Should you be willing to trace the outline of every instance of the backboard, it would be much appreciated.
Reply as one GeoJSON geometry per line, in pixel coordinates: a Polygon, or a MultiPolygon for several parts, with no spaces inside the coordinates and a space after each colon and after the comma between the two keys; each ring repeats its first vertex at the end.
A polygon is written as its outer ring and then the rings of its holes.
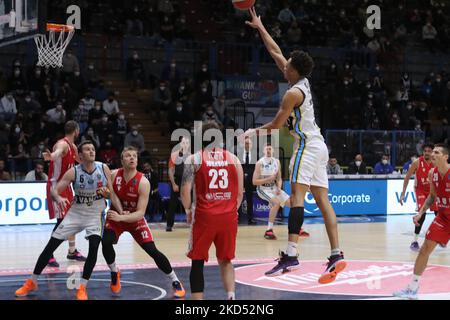
{"type": "Polygon", "coordinates": [[[43,4],[47,1],[43,0],[0,0],[0,47],[28,39],[34,36],[38,31],[40,18],[42,18],[42,12],[43,4]]]}

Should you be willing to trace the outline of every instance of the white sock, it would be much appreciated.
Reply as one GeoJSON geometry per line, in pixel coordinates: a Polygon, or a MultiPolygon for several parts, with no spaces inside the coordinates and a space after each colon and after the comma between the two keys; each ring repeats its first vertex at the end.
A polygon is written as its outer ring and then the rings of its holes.
{"type": "Polygon", "coordinates": [[[170,274],[167,274],[167,275],[171,280],[172,282],[176,281],[180,281],[179,280],[177,276],[173,270],[170,274]]]}
{"type": "Polygon", "coordinates": [[[76,242],[74,241],[69,241],[69,253],[74,253],[74,252],[76,249],[76,242]]]}
{"type": "Polygon", "coordinates": [[[273,225],[275,225],[271,222],[268,222],[268,225],[267,230],[269,230],[273,229],[273,225]]]}
{"type": "Polygon", "coordinates": [[[110,268],[111,272],[113,272],[117,273],[119,271],[117,267],[115,262],[111,264],[108,264],[109,268],[110,268]]]}
{"type": "Polygon", "coordinates": [[[341,250],[338,248],[334,249],[332,249],[331,252],[331,256],[338,255],[342,254],[341,253],[341,250]]]}
{"type": "Polygon", "coordinates": [[[31,278],[34,283],[37,284],[38,283],[38,279],[39,275],[33,274],[32,274],[31,278]]]}
{"type": "Polygon", "coordinates": [[[82,285],[87,286],[88,280],[87,280],[83,278],[81,278],[80,283],[82,285]]]}
{"type": "Polygon", "coordinates": [[[286,251],[288,256],[292,257],[297,256],[297,243],[289,241],[288,242],[287,249],[286,251]]]}
{"type": "Polygon", "coordinates": [[[414,237],[414,241],[416,241],[417,243],[419,236],[419,234],[415,234],[414,237]]]}
{"type": "Polygon", "coordinates": [[[236,300],[235,296],[235,292],[229,292],[227,293],[228,299],[229,300],[236,300]]]}
{"type": "Polygon", "coordinates": [[[418,289],[419,285],[420,276],[416,275],[413,275],[412,279],[408,286],[409,289],[414,290],[414,291],[418,289]]]}

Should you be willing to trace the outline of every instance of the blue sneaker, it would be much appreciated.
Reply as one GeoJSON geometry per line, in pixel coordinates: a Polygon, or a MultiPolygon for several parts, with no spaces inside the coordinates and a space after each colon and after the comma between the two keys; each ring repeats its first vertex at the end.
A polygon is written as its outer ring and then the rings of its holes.
{"type": "Polygon", "coordinates": [[[411,289],[407,287],[407,288],[401,290],[393,293],[393,296],[400,298],[413,300],[417,300],[418,298],[418,294],[417,296],[418,289],[416,290],[411,290],[411,289]]]}
{"type": "Polygon", "coordinates": [[[410,246],[410,249],[415,252],[418,252],[420,249],[420,247],[417,241],[413,241],[410,246]]]}
{"type": "Polygon", "coordinates": [[[281,251],[280,256],[278,260],[278,264],[273,268],[265,273],[266,276],[277,276],[284,273],[294,270],[298,268],[300,264],[299,263],[297,256],[293,257],[288,256],[288,255],[281,251]]]}

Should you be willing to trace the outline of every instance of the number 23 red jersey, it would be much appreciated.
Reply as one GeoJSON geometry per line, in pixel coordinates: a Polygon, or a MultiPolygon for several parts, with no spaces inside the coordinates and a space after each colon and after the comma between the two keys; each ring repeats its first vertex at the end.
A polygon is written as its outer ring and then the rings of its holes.
{"type": "Polygon", "coordinates": [[[238,178],[238,174],[235,165],[233,156],[228,151],[221,149],[213,149],[211,150],[204,150],[201,154],[201,164],[199,169],[195,174],[195,189],[196,195],[195,216],[198,217],[202,215],[214,215],[237,214],[238,178]]]}

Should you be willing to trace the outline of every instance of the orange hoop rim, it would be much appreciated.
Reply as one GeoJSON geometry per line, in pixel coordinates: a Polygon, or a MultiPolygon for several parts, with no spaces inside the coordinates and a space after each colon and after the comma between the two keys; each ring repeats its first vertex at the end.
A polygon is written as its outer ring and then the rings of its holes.
{"type": "Polygon", "coordinates": [[[61,24],[47,23],[47,31],[64,32],[70,32],[74,31],[74,27],[73,26],[61,24]]]}

